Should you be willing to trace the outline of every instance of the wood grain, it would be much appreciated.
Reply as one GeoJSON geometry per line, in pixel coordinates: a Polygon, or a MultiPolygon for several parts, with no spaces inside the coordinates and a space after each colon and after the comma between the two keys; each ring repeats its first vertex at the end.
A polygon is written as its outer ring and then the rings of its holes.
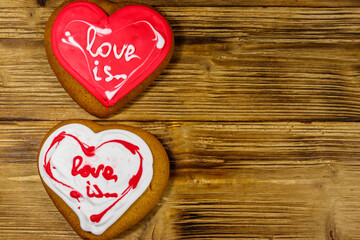
{"type": "MultiPolygon", "coordinates": [[[[317,122],[311,123],[230,123],[226,122],[212,123],[187,122],[183,123],[160,122],[154,123],[124,122],[127,124],[141,127],[158,137],[166,147],[171,158],[171,177],[167,190],[157,208],[138,225],[117,239],[149,239],[152,235],[156,239],[228,238],[233,239],[324,239],[330,235],[337,236],[333,239],[360,238],[360,218],[357,211],[360,207],[359,196],[360,123],[317,122]]],[[[0,207],[0,235],[5,239],[32,239],[39,235],[46,239],[72,239],[75,235],[52,204],[39,180],[36,168],[36,157],[39,143],[46,133],[55,123],[51,121],[2,121],[0,125],[0,148],[2,163],[0,167],[0,207]]]]}
{"type": "MultiPolygon", "coordinates": [[[[114,120],[163,121],[195,120],[200,121],[259,121],[331,119],[356,120],[360,117],[358,104],[360,91],[359,81],[360,35],[360,8],[345,9],[339,8],[313,8],[203,7],[159,7],[158,9],[167,17],[174,29],[176,46],[174,56],[170,64],[163,74],[142,94],[133,101],[119,114],[113,117],[114,120]]],[[[42,40],[44,25],[52,9],[44,8],[0,8],[0,26],[3,26],[0,36],[0,118],[13,119],[35,119],[60,120],[75,116],[94,120],[74,102],[61,87],[51,70],[46,58],[42,40]],[[8,16],[14,16],[10,22],[8,16]]]]}
{"type": "MultiPolygon", "coordinates": [[[[141,1],[152,5],[165,16],[173,27],[175,36],[175,52],[168,68],[148,89],[114,117],[100,122],[129,124],[149,131],[161,140],[170,157],[171,175],[169,184],[163,197],[156,208],[143,221],[116,239],[360,239],[360,147],[360,84],[360,2],[356,0],[227,0],[221,1],[169,0],[141,1]]],[[[48,64],[43,44],[44,25],[51,13],[62,1],[48,0],[45,7],[40,7],[35,0],[0,1],[0,239],[77,239],[76,235],[52,204],[41,184],[36,167],[36,155],[41,141],[49,129],[61,120],[72,118],[96,119],[78,107],[61,87],[48,64]]]]}
{"type": "MultiPolygon", "coordinates": [[[[264,7],[262,6],[271,7],[278,6],[282,7],[286,6],[287,7],[359,7],[360,5],[359,1],[355,0],[319,0],[315,1],[309,0],[255,0],[257,1],[249,0],[225,0],[221,1],[211,0],[201,1],[185,0],[181,1],[175,0],[137,0],[137,2],[145,3],[154,6],[174,6],[178,7],[191,6],[232,6],[230,7],[239,6],[257,6],[264,7]]],[[[17,0],[16,4],[12,3],[9,1],[4,1],[0,2],[0,7],[5,8],[17,8],[15,7],[31,8],[37,6],[38,0],[17,0]]],[[[63,2],[62,0],[40,0],[42,2],[46,2],[46,7],[55,8],[63,2]]],[[[111,2],[121,2],[121,0],[114,0],[111,2]]]]}

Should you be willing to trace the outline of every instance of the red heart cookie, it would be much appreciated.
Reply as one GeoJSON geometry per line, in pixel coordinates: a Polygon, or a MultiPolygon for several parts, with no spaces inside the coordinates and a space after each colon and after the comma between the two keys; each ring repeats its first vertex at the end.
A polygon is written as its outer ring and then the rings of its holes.
{"type": "Polygon", "coordinates": [[[120,125],[115,125],[107,127],[98,125],[91,121],[66,121],[53,128],[45,138],[39,152],[38,163],[39,173],[46,189],[56,206],[80,236],[90,239],[108,239],[118,234],[134,224],[147,214],[159,199],[168,179],[168,162],[166,154],[160,143],[151,135],[139,129],[120,125]]]}
{"type": "Polygon", "coordinates": [[[101,117],[107,116],[115,112],[138,94],[153,81],[165,67],[170,59],[173,47],[173,38],[171,29],[166,20],[157,11],[142,5],[130,5],[122,6],[103,1],[94,1],[99,5],[86,1],[77,1],[62,6],[53,13],[48,22],[45,34],[45,42],[50,64],[62,85],[79,105],[92,114],[101,117]],[[79,88],[85,88],[80,93],[79,88]]]}

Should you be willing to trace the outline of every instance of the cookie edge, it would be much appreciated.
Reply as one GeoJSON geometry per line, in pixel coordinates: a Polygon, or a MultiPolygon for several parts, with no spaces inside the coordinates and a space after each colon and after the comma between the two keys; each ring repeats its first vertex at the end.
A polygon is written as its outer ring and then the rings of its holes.
{"type": "Polygon", "coordinates": [[[50,198],[56,207],[70,225],[79,236],[85,239],[96,240],[105,240],[117,236],[138,223],[142,219],[154,208],[160,199],[166,187],[169,178],[170,168],[168,156],[163,146],[155,136],[139,128],[120,124],[102,125],[89,120],[73,119],[75,120],[65,120],[54,126],[45,136],[39,148],[37,160],[37,167],[41,181],[50,198]],[[149,185],[145,191],[131,206],[120,218],[100,235],[95,235],[81,229],[78,217],[74,211],[54,192],[46,184],[40,176],[39,167],[39,155],[43,145],[48,137],[57,129],[61,127],[73,123],[78,123],[86,126],[96,133],[106,130],[113,129],[120,129],[132,132],[142,138],[149,147],[153,156],[153,177],[149,185]]]}

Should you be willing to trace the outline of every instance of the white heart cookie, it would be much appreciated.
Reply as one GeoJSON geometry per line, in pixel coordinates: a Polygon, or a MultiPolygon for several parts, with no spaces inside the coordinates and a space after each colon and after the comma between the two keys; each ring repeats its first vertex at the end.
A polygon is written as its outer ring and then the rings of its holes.
{"type": "Polygon", "coordinates": [[[132,132],[120,129],[106,130],[96,133],[86,126],[78,123],[73,123],[59,127],[49,135],[43,144],[39,154],[38,163],[40,175],[45,184],[63,200],[77,215],[82,229],[95,235],[100,235],[123,215],[132,204],[145,192],[152,180],[153,174],[153,156],[150,148],[142,138],[132,132]]]}

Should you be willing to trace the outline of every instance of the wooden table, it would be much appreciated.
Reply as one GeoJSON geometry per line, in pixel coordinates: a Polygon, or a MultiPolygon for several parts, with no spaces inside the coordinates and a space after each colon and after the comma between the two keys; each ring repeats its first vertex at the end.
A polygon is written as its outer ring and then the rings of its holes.
{"type": "Polygon", "coordinates": [[[103,123],[121,123],[140,127],[154,134],[164,145],[170,157],[171,167],[170,181],[163,197],[156,208],[137,225],[117,238],[120,239],[360,239],[360,1],[356,0],[178,0],[148,0],[143,2],[152,5],[168,19],[174,30],[176,45],[173,58],[164,73],[145,91],[114,117],[104,120],[93,117],[80,108],[61,87],[47,62],[43,42],[43,30],[48,17],[63,0],[48,0],[45,7],[40,7],[35,0],[22,0],[12,1],[0,0],[0,239],[77,239],[77,236],[56,209],[44,190],[37,173],[36,161],[39,144],[49,129],[62,120],[73,118],[91,119],[103,123]]]}

